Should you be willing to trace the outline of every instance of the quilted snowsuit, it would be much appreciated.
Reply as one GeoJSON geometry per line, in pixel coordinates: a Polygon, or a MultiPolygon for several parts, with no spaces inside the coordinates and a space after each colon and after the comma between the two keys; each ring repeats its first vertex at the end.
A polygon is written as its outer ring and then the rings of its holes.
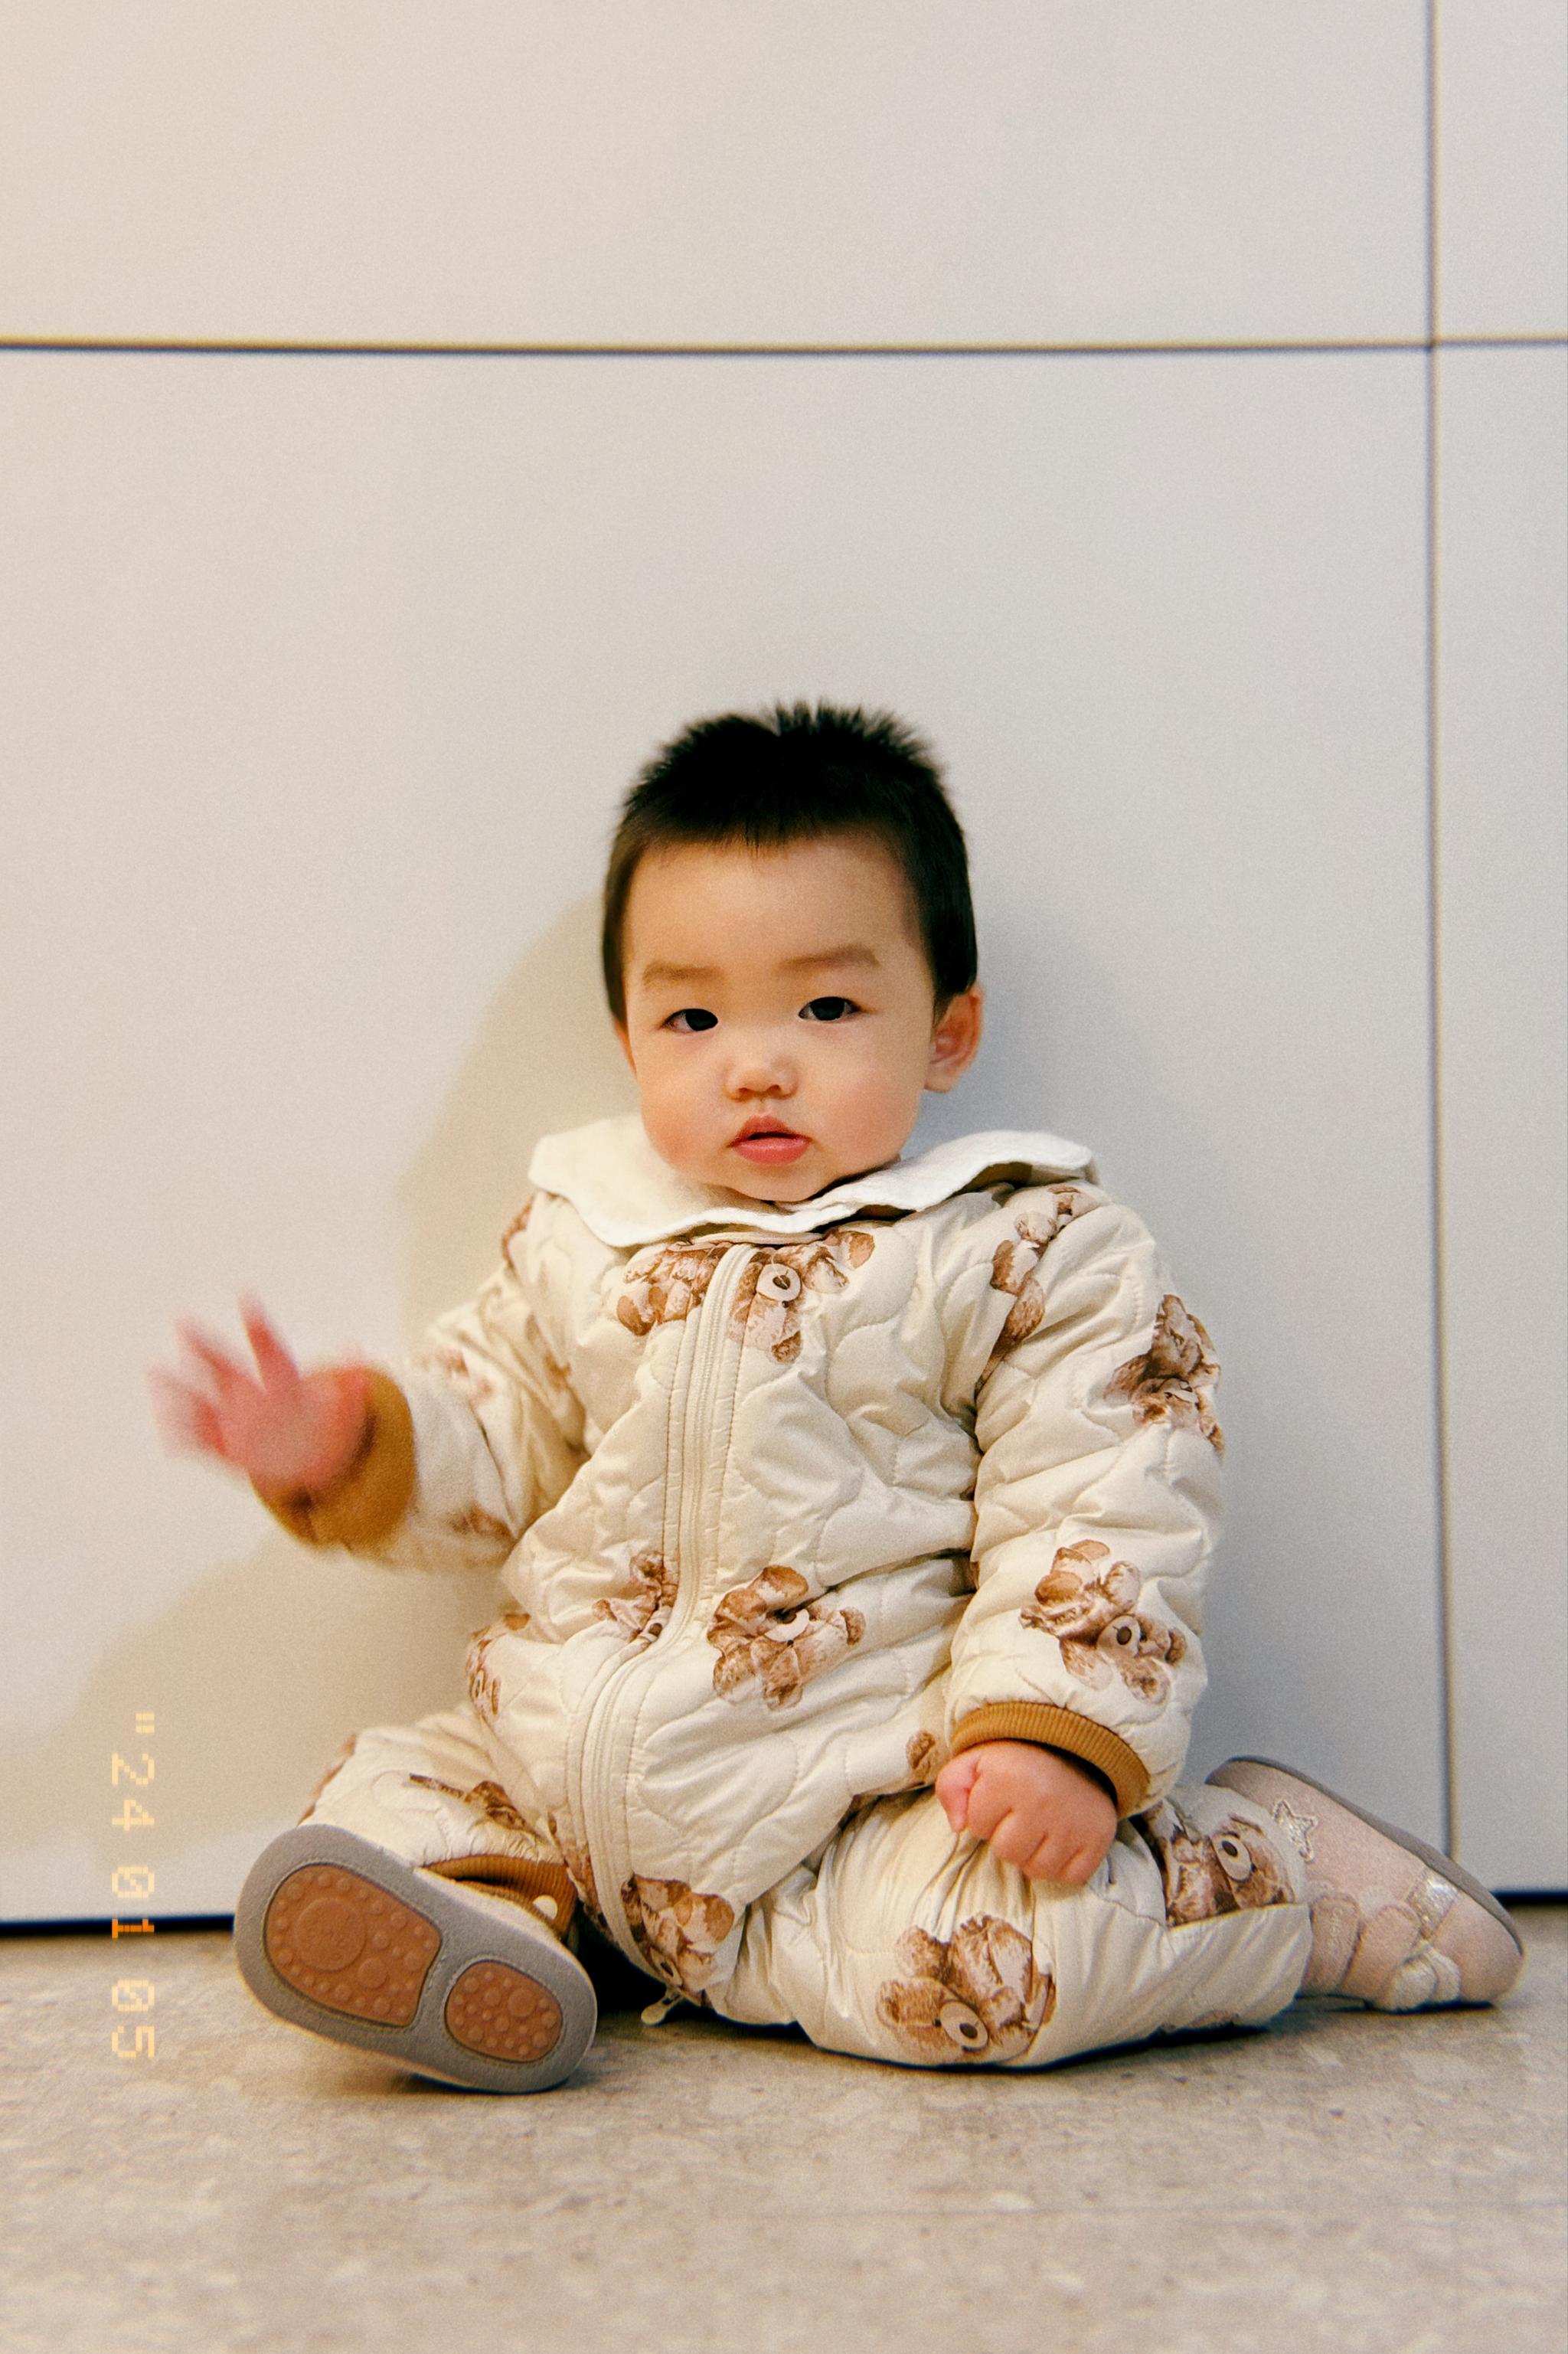
{"type": "Polygon", "coordinates": [[[1283,1827],[1229,1790],[1177,1787],[1202,1670],[1202,1592],[1220,1500],[1214,1357],[1138,1218],[1095,1184],[1089,1154],[1050,1136],[997,1131],[961,1139],[782,1209],[689,1183],[656,1157],[634,1115],[545,1140],[497,1271],[471,1304],[440,1319],[397,1382],[376,1373],[368,1444],[335,1490],[272,1506],[296,1534],[398,1566],[471,1564],[502,1569],[508,1606],[469,1646],[466,1702],[414,1724],[358,1733],[307,1809],[424,1864],[572,1890],[623,1953],[674,1993],[747,2022],[798,2022],[820,2045],[897,2062],[1038,2063],[1165,2030],[1269,2017],[1296,1993],[1311,1943],[1300,1860],[1283,1827]],[[1085,1889],[1029,1881],[968,1833],[955,1840],[929,1785],[949,1755],[1002,1736],[1049,1744],[1087,1761],[1115,1791],[1120,1821],[1109,1856],[1085,1889]]]}

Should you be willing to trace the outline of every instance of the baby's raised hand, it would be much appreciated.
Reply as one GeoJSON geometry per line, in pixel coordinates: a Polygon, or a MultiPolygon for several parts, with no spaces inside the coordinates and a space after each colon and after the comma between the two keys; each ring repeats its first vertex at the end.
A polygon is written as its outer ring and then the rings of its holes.
{"type": "Polygon", "coordinates": [[[256,1301],[241,1302],[241,1314],[254,1360],[254,1372],[218,1341],[187,1320],[176,1325],[184,1354],[178,1373],[154,1367],[147,1373],[154,1413],[166,1445],[177,1451],[192,1451],[217,1458],[247,1475],[262,1493],[281,1496],[324,1492],[345,1472],[364,1442],[367,1416],[367,1368],[353,1363],[302,1373],[256,1301]]]}
{"type": "Polygon", "coordinates": [[[987,1841],[1000,1860],[1017,1865],[1028,1877],[1082,1886],[1094,1874],[1111,1845],[1118,1820],[1115,1802],[1099,1776],[1065,1753],[1026,1742],[1001,1740],[979,1744],[950,1759],[938,1776],[934,1787],[955,1834],[966,1829],[987,1841]]]}

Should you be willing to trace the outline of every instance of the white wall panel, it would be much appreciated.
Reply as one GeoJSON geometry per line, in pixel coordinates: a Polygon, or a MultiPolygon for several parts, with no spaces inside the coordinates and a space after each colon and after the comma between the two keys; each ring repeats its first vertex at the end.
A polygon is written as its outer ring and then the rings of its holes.
{"type": "Polygon", "coordinates": [[[615,343],[1369,339],[1425,333],[1425,11],[1419,0],[1317,0],[1311,8],[1247,0],[270,0],[260,9],[196,0],[6,0],[0,93],[0,334],[28,337],[615,343]]]}
{"type": "Polygon", "coordinates": [[[1438,308],[1442,333],[1450,336],[1568,334],[1568,0],[1437,0],[1438,172],[1438,308]]]}
{"type": "Polygon", "coordinates": [[[1498,1886],[1568,1887],[1568,1398],[1563,1335],[1568,1330],[1568,971],[1565,968],[1568,871],[1564,803],[1568,762],[1568,354],[1558,350],[1449,353],[1441,361],[1441,996],[1444,1225],[1448,1473],[1458,1853],[1498,1886]]]}
{"type": "Polygon", "coordinates": [[[906,708],[947,754],[974,847],[993,1033],[947,1125],[1048,1122],[1098,1144],[1108,1181],[1144,1208],[1222,1351],[1234,1501],[1197,1765],[1244,1744],[1290,1755],[1428,1833],[1440,1828],[1433,1508],[1424,769],[1422,359],[533,361],[13,358],[0,367],[5,514],[4,726],[19,777],[0,875],[5,1038],[3,1396],[0,1542],[10,1592],[4,1781],[17,1803],[0,1906],[9,1916],[98,1914],[130,1835],[109,1829],[108,1759],[142,1708],[158,1713],[157,1908],[226,1908],[253,1850],[295,1812],[346,1730],[455,1695],[463,1632],[489,1613],[491,1581],[420,1581],[297,1553],[239,1490],[159,1458],[139,1383],[180,1307],[226,1319],[235,1286],[255,1283],[304,1347],[392,1350],[487,1270],[535,1134],[626,1100],[592,975],[593,894],[611,806],[639,758],[686,716],[776,695],[823,694],[906,708]]]}

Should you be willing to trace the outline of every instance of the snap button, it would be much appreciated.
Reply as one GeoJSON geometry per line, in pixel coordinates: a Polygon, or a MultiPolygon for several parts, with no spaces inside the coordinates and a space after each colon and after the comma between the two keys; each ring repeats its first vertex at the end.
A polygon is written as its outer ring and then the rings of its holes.
{"type": "Polygon", "coordinates": [[[781,1302],[790,1302],[800,1295],[802,1286],[799,1273],[786,1265],[775,1262],[765,1267],[758,1279],[758,1291],[764,1296],[781,1302]]]}

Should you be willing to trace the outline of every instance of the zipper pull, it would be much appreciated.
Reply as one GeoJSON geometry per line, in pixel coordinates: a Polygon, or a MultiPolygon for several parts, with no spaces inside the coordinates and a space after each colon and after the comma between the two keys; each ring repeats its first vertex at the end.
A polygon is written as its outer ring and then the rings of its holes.
{"type": "Polygon", "coordinates": [[[685,1998],[681,1992],[671,1989],[648,2005],[641,2013],[641,2023],[651,2029],[662,2025],[671,2013],[685,1998]]]}

